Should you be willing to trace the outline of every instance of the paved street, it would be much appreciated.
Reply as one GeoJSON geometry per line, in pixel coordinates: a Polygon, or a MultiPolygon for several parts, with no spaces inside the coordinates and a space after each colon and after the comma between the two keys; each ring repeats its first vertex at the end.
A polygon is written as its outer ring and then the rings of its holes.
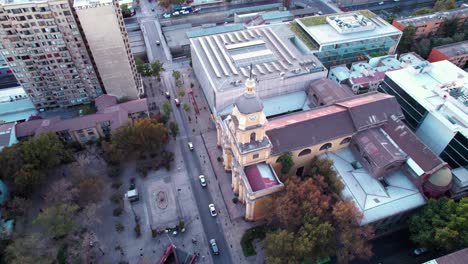
{"type": "Polygon", "coordinates": [[[324,14],[330,14],[338,12],[342,12],[336,7],[332,5],[334,4],[329,3],[324,0],[293,0],[292,3],[305,7],[315,7],[324,14]]]}

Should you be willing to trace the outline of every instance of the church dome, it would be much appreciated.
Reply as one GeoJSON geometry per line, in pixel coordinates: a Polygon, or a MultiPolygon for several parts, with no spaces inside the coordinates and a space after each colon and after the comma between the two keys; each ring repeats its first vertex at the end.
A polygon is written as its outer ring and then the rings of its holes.
{"type": "Polygon", "coordinates": [[[429,182],[434,185],[440,187],[444,187],[449,186],[452,180],[452,174],[449,168],[445,167],[439,170],[431,175],[429,178],[429,182]]]}
{"type": "Polygon", "coordinates": [[[237,98],[234,104],[238,109],[240,113],[245,114],[249,114],[263,111],[263,104],[259,97],[256,95],[255,90],[255,80],[248,78],[250,79],[247,79],[245,84],[246,86],[246,90],[243,95],[237,98]]]}

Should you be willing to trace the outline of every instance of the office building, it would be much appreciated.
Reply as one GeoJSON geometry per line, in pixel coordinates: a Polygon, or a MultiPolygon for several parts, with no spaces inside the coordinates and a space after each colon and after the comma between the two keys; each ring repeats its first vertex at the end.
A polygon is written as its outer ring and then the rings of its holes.
{"type": "Polygon", "coordinates": [[[458,8],[454,9],[435,13],[416,16],[405,18],[401,18],[393,20],[392,25],[402,31],[408,26],[411,25],[415,27],[416,31],[414,39],[416,40],[432,36],[436,36],[445,34],[443,24],[444,26],[445,21],[452,20],[456,20],[459,29],[463,28],[468,18],[468,8],[458,8]]]}
{"type": "Polygon", "coordinates": [[[263,218],[266,200],[285,187],[277,175],[281,173],[281,163],[279,159],[284,153],[291,153],[294,165],[283,177],[294,175],[301,176],[311,167],[311,159],[317,156],[334,160],[334,166],[345,186],[342,196],[354,202],[357,208],[363,215],[362,224],[372,224],[383,232],[403,222],[409,212],[424,205],[427,197],[437,197],[449,190],[452,184],[452,175],[448,165],[430,150],[401,121],[404,117],[395,97],[383,93],[373,92],[361,95],[353,95],[343,91],[339,85],[327,79],[311,82],[309,93],[319,104],[311,109],[268,119],[263,111],[264,107],[255,89],[257,83],[251,77],[245,81],[245,92],[236,99],[231,114],[217,117],[217,143],[223,150],[223,167],[232,173],[232,184],[233,192],[245,206],[245,220],[257,221],[263,218]]]}
{"type": "Polygon", "coordinates": [[[1,44],[0,51],[19,82],[23,87],[37,109],[44,110],[87,103],[103,93],[103,90],[85,44],[85,40],[81,34],[71,6],[67,0],[34,1],[18,0],[1,0],[0,5],[0,32],[1,44]]]}
{"type": "Polygon", "coordinates": [[[468,61],[468,41],[464,41],[462,42],[454,43],[437,47],[434,47],[429,55],[428,60],[430,62],[435,62],[445,60],[449,61],[461,68],[464,69],[468,67],[467,63],[468,61]]]}
{"type": "Polygon", "coordinates": [[[137,99],[139,94],[143,93],[141,80],[137,72],[134,58],[132,54],[128,39],[128,35],[118,3],[113,0],[101,0],[97,1],[89,0],[75,0],[73,6],[79,21],[82,32],[86,37],[87,44],[97,67],[98,72],[107,93],[118,97],[119,98],[126,97],[130,99],[137,99]]]}
{"type": "Polygon", "coordinates": [[[242,93],[244,80],[252,74],[257,83],[257,93],[262,99],[281,95],[286,95],[297,92],[304,93],[311,81],[327,77],[327,71],[316,57],[311,53],[306,51],[307,47],[291,29],[285,24],[260,26],[249,29],[213,35],[204,35],[198,37],[191,35],[199,32],[190,32],[190,44],[193,69],[203,91],[212,112],[216,115],[224,109],[232,106],[238,95],[242,93]],[[250,74],[251,64],[253,68],[250,74]]]}
{"type": "Polygon", "coordinates": [[[314,47],[316,56],[327,68],[342,64],[350,64],[354,62],[367,60],[369,57],[373,57],[394,54],[401,37],[402,32],[368,10],[363,10],[350,13],[326,15],[320,16],[295,19],[295,21],[314,47]]]}
{"type": "Polygon", "coordinates": [[[468,163],[468,73],[464,71],[449,61],[444,60],[432,63],[424,62],[414,67],[408,67],[386,73],[386,76],[378,90],[395,96],[402,108],[405,118],[405,122],[428,147],[450,165],[451,169],[462,168],[466,170],[468,163]]]}

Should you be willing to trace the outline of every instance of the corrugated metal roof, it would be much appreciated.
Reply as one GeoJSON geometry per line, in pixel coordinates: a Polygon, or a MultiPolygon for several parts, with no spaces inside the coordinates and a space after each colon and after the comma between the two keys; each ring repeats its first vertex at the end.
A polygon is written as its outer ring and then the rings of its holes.
{"type": "Polygon", "coordinates": [[[273,12],[268,12],[261,15],[263,20],[272,20],[284,18],[293,18],[293,15],[288,11],[275,11],[273,12]]]}

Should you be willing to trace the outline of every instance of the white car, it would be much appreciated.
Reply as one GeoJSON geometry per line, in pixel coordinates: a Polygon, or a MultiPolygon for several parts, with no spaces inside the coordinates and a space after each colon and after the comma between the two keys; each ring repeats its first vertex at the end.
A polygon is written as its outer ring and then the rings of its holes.
{"type": "Polygon", "coordinates": [[[383,0],[382,2],[379,2],[378,5],[383,5],[384,4],[383,0]]]}
{"type": "Polygon", "coordinates": [[[156,40],[156,45],[160,46],[158,45],[160,45],[160,41],[158,40],[156,40]]]}
{"type": "Polygon", "coordinates": [[[214,204],[209,204],[209,208],[211,216],[213,216],[213,217],[217,215],[217,214],[214,204]]]}
{"type": "Polygon", "coordinates": [[[194,150],[193,143],[192,142],[188,142],[188,146],[191,151],[194,150]]]}
{"type": "Polygon", "coordinates": [[[199,175],[199,177],[200,183],[202,187],[206,187],[207,185],[207,183],[204,175],[199,175]]]}
{"type": "Polygon", "coordinates": [[[167,13],[165,13],[164,15],[163,13],[163,18],[167,18],[166,19],[171,17],[171,14],[167,13]]]}
{"type": "Polygon", "coordinates": [[[190,11],[186,10],[181,10],[183,11],[180,11],[182,15],[185,15],[190,14],[190,11]]]}
{"type": "Polygon", "coordinates": [[[178,11],[176,11],[171,15],[176,16],[180,15],[180,12],[178,11]]]}

